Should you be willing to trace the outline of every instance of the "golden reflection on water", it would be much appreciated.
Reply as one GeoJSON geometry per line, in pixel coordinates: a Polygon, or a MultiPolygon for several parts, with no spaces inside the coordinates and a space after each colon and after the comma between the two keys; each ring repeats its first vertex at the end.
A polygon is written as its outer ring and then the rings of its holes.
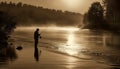
{"type": "Polygon", "coordinates": [[[67,40],[67,44],[66,42],[67,45],[65,47],[65,52],[70,55],[74,55],[78,54],[78,51],[76,49],[80,48],[80,46],[76,46],[76,42],[75,31],[69,31],[68,33],[67,40]]]}
{"type": "Polygon", "coordinates": [[[68,36],[67,40],[68,38],[67,44],[68,46],[72,46],[75,42],[75,39],[74,32],[70,32],[69,31],[68,36]]]}
{"type": "Polygon", "coordinates": [[[79,52],[75,50],[81,47],[80,46],[76,46],[76,39],[75,32],[79,31],[79,28],[69,27],[18,27],[17,30],[24,30],[29,31],[33,31],[37,28],[39,28],[43,31],[46,30],[53,31],[57,31],[55,30],[60,31],[65,31],[63,32],[67,33],[67,38],[66,36],[67,41],[64,46],[64,50],[63,48],[61,49],[60,50],[65,52],[70,55],[74,55],[78,53],[79,52]]]}
{"type": "Polygon", "coordinates": [[[77,65],[77,63],[78,59],[74,57],[67,57],[67,60],[66,61],[68,65],[67,64],[66,68],[71,69],[75,68],[77,65]]]}

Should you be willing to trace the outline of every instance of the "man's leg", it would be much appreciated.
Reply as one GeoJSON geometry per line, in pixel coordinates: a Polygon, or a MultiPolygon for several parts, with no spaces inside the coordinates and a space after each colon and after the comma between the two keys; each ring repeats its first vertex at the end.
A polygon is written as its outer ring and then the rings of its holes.
{"type": "Polygon", "coordinates": [[[38,40],[35,40],[35,48],[37,48],[38,42],[38,40]]]}

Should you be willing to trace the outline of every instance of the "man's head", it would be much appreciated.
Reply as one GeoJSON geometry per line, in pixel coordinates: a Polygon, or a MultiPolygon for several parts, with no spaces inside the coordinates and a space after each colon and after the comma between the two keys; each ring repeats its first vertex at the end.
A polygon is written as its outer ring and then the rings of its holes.
{"type": "Polygon", "coordinates": [[[36,31],[39,31],[39,28],[37,28],[36,31]]]}

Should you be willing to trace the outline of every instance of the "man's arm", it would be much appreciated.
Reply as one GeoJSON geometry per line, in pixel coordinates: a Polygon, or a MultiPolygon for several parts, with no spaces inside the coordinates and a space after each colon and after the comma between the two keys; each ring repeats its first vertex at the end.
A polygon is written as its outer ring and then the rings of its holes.
{"type": "Polygon", "coordinates": [[[41,40],[41,38],[42,38],[40,34],[38,34],[41,40]]]}

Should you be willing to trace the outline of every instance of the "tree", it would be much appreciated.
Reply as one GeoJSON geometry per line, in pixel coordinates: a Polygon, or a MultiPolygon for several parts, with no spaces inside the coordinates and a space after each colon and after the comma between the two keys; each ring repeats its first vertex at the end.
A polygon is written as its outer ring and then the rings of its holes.
{"type": "Polygon", "coordinates": [[[94,2],[89,9],[88,12],[87,17],[88,15],[88,19],[89,25],[88,23],[89,28],[94,29],[102,29],[104,25],[104,10],[100,3],[101,2],[94,2]]]}
{"type": "Polygon", "coordinates": [[[0,11],[0,49],[4,47],[8,46],[8,42],[7,41],[9,37],[9,36],[15,27],[16,23],[13,19],[13,17],[9,16],[7,13],[3,12],[0,11]]]}
{"type": "Polygon", "coordinates": [[[106,9],[106,16],[105,16],[107,21],[111,26],[112,29],[117,29],[115,30],[120,29],[119,27],[120,25],[120,8],[119,10],[120,4],[120,0],[103,0],[104,5],[106,9]]]}
{"type": "Polygon", "coordinates": [[[18,5],[16,6],[21,7],[23,5],[22,2],[20,2],[16,4],[18,5]]]}
{"type": "Polygon", "coordinates": [[[85,13],[83,17],[83,23],[82,28],[88,28],[89,27],[88,24],[89,24],[88,21],[88,13],[85,13]]]}

